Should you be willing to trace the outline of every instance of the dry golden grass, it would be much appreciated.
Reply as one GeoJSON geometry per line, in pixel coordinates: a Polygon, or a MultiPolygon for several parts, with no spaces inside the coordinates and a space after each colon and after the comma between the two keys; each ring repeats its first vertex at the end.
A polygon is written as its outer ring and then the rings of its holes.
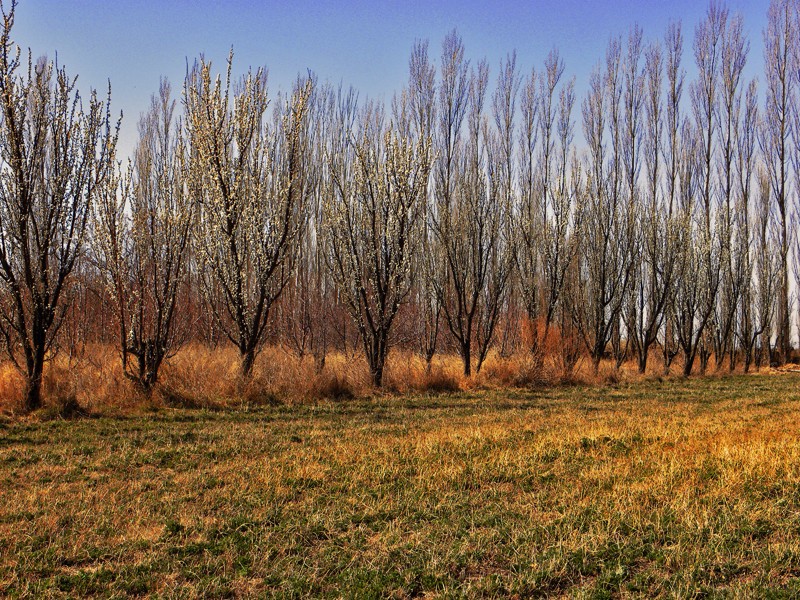
{"type": "MultiPolygon", "coordinates": [[[[322,370],[310,355],[302,359],[282,347],[266,347],[258,357],[251,380],[243,381],[239,374],[238,352],[230,346],[211,347],[191,343],[163,365],[159,383],[152,397],[146,397],[124,376],[117,351],[109,345],[89,346],[80,358],[61,355],[46,365],[43,395],[47,416],[67,416],[72,413],[111,414],[161,407],[205,408],[214,409],[282,403],[287,404],[370,397],[377,392],[371,387],[367,364],[361,355],[329,354],[322,370]]],[[[471,390],[501,390],[567,384],[604,385],[664,378],[659,357],[654,356],[647,374],[641,375],[630,361],[617,370],[609,360],[601,363],[599,374],[593,373],[588,359],[579,360],[575,368],[566,374],[558,353],[552,347],[560,338],[552,332],[548,337],[548,353],[537,362],[524,352],[503,356],[491,351],[480,372],[465,379],[460,359],[454,355],[436,355],[429,370],[420,355],[396,349],[388,357],[382,394],[443,393],[471,390]]],[[[25,381],[9,363],[0,363],[0,415],[19,415],[25,381]]],[[[670,379],[680,380],[681,364],[675,364],[670,379]]],[[[727,367],[719,373],[711,373],[712,378],[728,374],[727,367]]],[[[764,369],[765,373],[790,371],[794,365],[780,371],[764,369]]]]}
{"type": "MultiPolygon", "coordinates": [[[[611,386],[564,386],[527,391],[473,390],[442,396],[411,394],[215,411],[160,408],[147,414],[42,422],[38,415],[0,423],[0,475],[4,497],[0,507],[0,595],[35,597],[150,595],[175,597],[263,596],[268,597],[751,597],[798,597],[800,587],[800,375],[786,375],[639,381],[611,386]]],[[[276,386],[282,381],[265,370],[258,376],[276,386]]],[[[398,368],[392,377],[405,382],[410,374],[398,368]]],[[[223,373],[212,360],[209,377],[223,373]]]]}

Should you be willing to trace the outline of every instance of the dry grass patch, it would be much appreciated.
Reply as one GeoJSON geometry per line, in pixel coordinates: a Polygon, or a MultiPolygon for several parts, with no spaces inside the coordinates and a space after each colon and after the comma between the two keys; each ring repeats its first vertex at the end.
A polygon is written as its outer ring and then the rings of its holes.
{"type": "Polygon", "coordinates": [[[800,375],[641,382],[607,387],[564,387],[525,392],[469,391],[443,396],[407,395],[311,404],[266,406],[220,412],[162,408],[149,415],[39,422],[31,419],[0,423],[0,595],[26,597],[150,595],[174,596],[395,597],[573,596],[578,597],[796,597],[800,592],[800,375]]]}

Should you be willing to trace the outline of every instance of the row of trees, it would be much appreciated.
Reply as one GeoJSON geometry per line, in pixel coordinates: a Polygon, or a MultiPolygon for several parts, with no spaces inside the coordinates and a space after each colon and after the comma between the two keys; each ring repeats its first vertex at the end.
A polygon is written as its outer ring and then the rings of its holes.
{"type": "Polygon", "coordinates": [[[116,340],[125,373],[147,392],[156,384],[161,364],[192,336],[215,344],[223,338],[240,350],[242,375],[249,376],[259,349],[272,338],[314,358],[321,369],[331,347],[361,344],[375,385],[380,387],[388,349],[395,343],[414,347],[430,362],[443,346],[460,354],[466,376],[480,369],[492,347],[504,351],[524,343],[534,365],[542,363],[547,341],[558,333],[558,353],[566,368],[588,354],[596,370],[606,355],[619,364],[633,357],[643,373],[656,348],[665,370],[681,355],[684,374],[707,369],[713,357],[717,367],[788,361],[792,348],[792,275],[800,285],[800,240],[793,234],[800,204],[800,2],[773,0],[764,37],[764,83],[744,79],[750,48],[740,16],[713,2],[690,40],[696,78],[686,80],[683,27],[671,23],[663,37],[646,42],[640,28],[611,40],[580,101],[556,49],[540,69],[522,73],[512,52],[491,78],[488,63],[468,61],[462,40],[454,31],[445,38],[437,66],[425,41],[412,47],[408,83],[388,107],[374,101],[360,102],[355,91],[322,84],[311,74],[297,79],[290,94],[270,97],[262,68],[233,81],[231,59],[221,75],[202,57],[187,74],[180,105],[165,80],[139,124],[140,140],[130,160],[116,156],[117,130],[107,101],[79,96],[73,80],[45,60],[25,63],[11,36],[15,5],[4,11],[0,56],[0,160],[0,327],[9,356],[27,376],[26,408],[39,406],[44,361],[60,347],[116,340]]]}

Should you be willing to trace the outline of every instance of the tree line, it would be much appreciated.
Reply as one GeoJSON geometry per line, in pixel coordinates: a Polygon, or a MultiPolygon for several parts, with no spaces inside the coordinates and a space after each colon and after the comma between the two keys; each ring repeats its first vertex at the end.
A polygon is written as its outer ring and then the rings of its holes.
{"type": "Polygon", "coordinates": [[[764,76],[745,80],[750,48],[741,16],[714,1],[690,36],[677,21],[649,40],[638,26],[610,40],[580,99],[557,48],[539,66],[524,73],[512,51],[492,74],[486,60],[472,61],[456,31],[445,36],[437,62],[425,40],[411,49],[407,82],[388,104],[360,98],[356,90],[321,82],[313,73],[298,77],[288,93],[269,94],[265,68],[234,77],[232,53],[222,72],[201,56],[189,70],[178,95],[165,79],[140,119],[138,142],[130,158],[117,156],[119,120],[112,115],[110,94],[82,96],[65,68],[23,52],[11,37],[16,3],[4,9],[0,57],[0,328],[7,356],[26,377],[26,409],[39,407],[44,366],[57,352],[78,353],[89,344],[112,343],[118,348],[124,371],[144,392],[156,385],[162,364],[189,340],[236,346],[245,379],[265,343],[280,343],[323,367],[331,350],[364,351],[374,386],[381,386],[388,351],[395,344],[415,349],[430,364],[437,352],[457,352],[466,376],[480,370],[489,352],[527,351],[534,368],[553,350],[568,370],[587,355],[596,371],[602,359],[635,361],[641,373],[656,359],[667,373],[678,356],[684,375],[743,364],[743,370],[791,360],[795,289],[800,287],[800,238],[795,234],[800,202],[800,1],[772,0],[763,37],[764,76]]]}

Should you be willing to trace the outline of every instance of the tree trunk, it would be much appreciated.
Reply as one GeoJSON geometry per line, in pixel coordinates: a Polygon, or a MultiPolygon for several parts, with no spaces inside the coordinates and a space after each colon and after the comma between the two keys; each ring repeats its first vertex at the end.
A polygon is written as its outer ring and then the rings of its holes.
{"type": "Polygon", "coordinates": [[[25,412],[31,412],[41,407],[42,369],[41,365],[34,373],[29,374],[25,392],[24,409],[25,412]]]}
{"type": "Polygon", "coordinates": [[[28,356],[26,367],[27,367],[27,377],[24,404],[24,412],[31,412],[41,407],[42,403],[41,393],[43,380],[43,368],[45,355],[44,350],[45,341],[43,332],[40,328],[34,327],[33,340],[33,349],[32,354],[28,356]]]}
{"type": "Polygon", "coordinates": [[[476,364],[476,368],[475,370],[476,374],[479,374],[483,365],[485,358],[486,355],[482,352],[479,351],[479,355],[476,364]]]}
{"type": "Polygon", "coordinates": [[[683,376],[688,378],[691,374],[695,357],[695,353],[684,351],[684,355],[683,376]]]}
{"type": "Polygon", "coordinates": [[[375,388],[381,388],[384,368],[383,364],[375,365],[370,368],[371,373],[372,383],[375,388]]]}
{"type": "Polygon", "coordinates": [[[673,340],[673,326],[671,321],[665,313],[665,319],[667,322],[665,326],[664,341],[662,348],[663,356],[663,372],[666,377],[671,373],[671,366],[674,359],[677,355],[679,351],[678,347],[670,348],[670,341],[673,340]]]}
{"type": "Polygon", "coordinates": [[[314,355],[315,369],[317,374],[322,373],[325,367],[326,361],[326,354],[323,350],[322,352],[315,352],[314,355]]]}
{"type": "Polygon", "coordinates": [[[749,372],[752,360],[753,355],[752,348],[746,348],[745,350],[743,368],[744,373],[746,374],[749,372]]]}
{"type": "Polygon", "coordinates": [[[699,352],[700,354],[700,374],[704,375],[706,374],[710,357],[710,353],[706,348],[701,348],[699,352]]]}
{"type": "Polygon", "coordinates": [[[776,354],[778,364],[786,364],[790,359],[791,350],[789,302],[788,271],[788,245],[786,227],[786,217],[782,215],[782,230],[781,251],[780,296],[778,302],[778,321],[777,350],[776,354]]]}
{"type": "Polygon", "coordinates": [[[466,378],[471,376],[471,347],[470,340],[466,340],[465,342],[461,344],[461,356],[463,363],[463,374],[466,378]]]}
{"type": "Polygon", "coordinates": [[[255,350],[251,348],[248,348],[241,351],[241,361],[240,370],[241,374],[244,379],[250,379],[252,375],[252,371],[255,359],[255,350]]]}
{"type": "Polygon", "coordinates": [[[387,354],[388,327],[386,331],[379,330],[373,334],[372,338],[366,347],[368,352],[368,361],[372,383],[375,388],[381,388],[387,354]]]}

